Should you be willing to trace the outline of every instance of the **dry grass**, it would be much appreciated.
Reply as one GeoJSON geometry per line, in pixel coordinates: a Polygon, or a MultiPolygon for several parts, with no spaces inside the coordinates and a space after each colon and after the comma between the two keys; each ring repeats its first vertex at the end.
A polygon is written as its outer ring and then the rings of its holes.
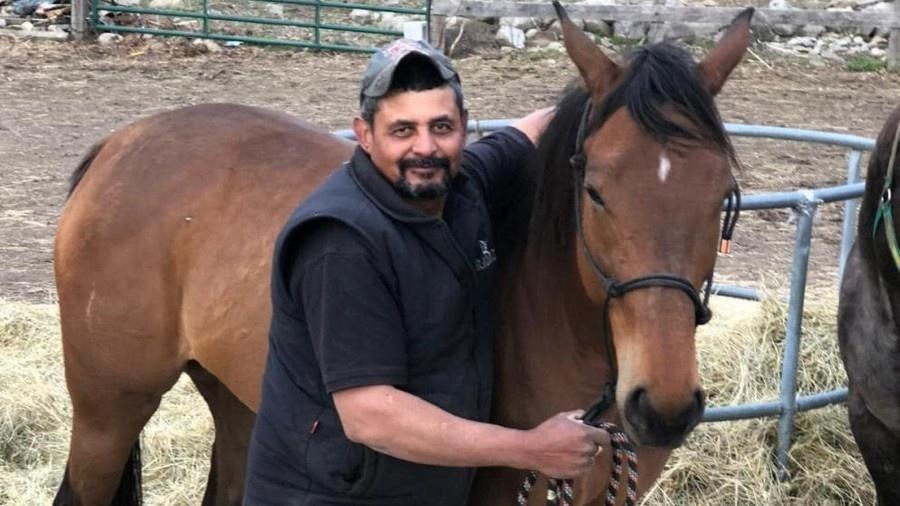
{"type": "MultiPolygon", "coordinates": [[[[648,506],[805,505],[874,505],[873,490],[850,432],[846,411],[842,405],[798,414],[791,457],[792,479],[786,483],[778,483],[772,458],[777,429],[777,418],[701,425],[691,436],[685,446],[674,453],[658,485],[642,503],[648,506]]],[[[777,399],[786,319],[786,306],[771,299],[759,303],[719,298],[714,303],[715,317],[709,326],[701,329],[698,341],[702,377],[711,405],[724,405],[777,399]]],[[[811,303],[808,299],[804,317],[798,392],[805,395],[846,385],[846,379],[838,354],[836,335],[836,300],[825,295],[811,303]]]]}
{"type": "MultiPolygon", "coordinates": [[[[642,503],[646,505],[710,506],[729,505],[861,505],[874,503],[873,492],[850,434],[844,408],[836,407],[798,415],[796,436],[792,454],[793,480],[780,484],[775,478],[772,457],[776,427],[775,419],[701,425],[685,446],[674,454],[659,484],[642,503]]],[[[0,302],[0,505],[49,504],[65,466],[70,410],[62,375],[57,314],[54,306],[0,302]]],[[[786,314],[784,306],[771,300],[762,304],[721,299],[713,301],[717,317],[701,333],[699,344],[704,381],[712,405],[776,399],[786,314]]],[[[160,410],[143,433],[145,493],[148,505],[199,504],[205,483],[208,446],[212,436],[211,419],[189,381],[182,381],[166,397],[160,410]]],[[[799,392],[804,393],[830,389],[845,383],[836,348],[834,299],[827,297],[807,306],[799,392]]]]}
{"type": "MultiPolygon", "coordinates": [[[[31,506],[51,503],[64,471],[71,420],[71,408],[64,381],[56,306],[0,302],[0,504],[7,506],[31,506]]],[[[200,396],[185,376],[163,399],[162,406],[142,433],[145,498],[148,505],[193,505],[200,504],[208,470],[208,451],[212,436],[212,421],[200,396]]]]}

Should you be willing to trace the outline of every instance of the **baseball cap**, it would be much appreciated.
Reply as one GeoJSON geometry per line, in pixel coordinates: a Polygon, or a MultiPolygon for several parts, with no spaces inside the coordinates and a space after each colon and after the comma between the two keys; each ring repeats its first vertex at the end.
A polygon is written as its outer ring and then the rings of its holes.
{"type": "Polygon", "coordinates": [[[362,101],[364,97],[380,97],[386,94],[390,87],[396,67],[405,58],[410,55],[418,55],[428,60],[446,81],[460,83],[459,77],[449,58],[426,42],[408,39],[399,39],[381,48],[373,54],[363,75],[361,83],[360,100],[362,101]]]}

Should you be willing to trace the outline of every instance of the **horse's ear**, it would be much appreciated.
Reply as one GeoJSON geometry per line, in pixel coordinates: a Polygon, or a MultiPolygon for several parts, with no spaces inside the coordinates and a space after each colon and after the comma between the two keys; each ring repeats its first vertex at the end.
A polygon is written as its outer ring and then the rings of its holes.
{"type": "Polygon", "coordinates": [[[741,60],[750,43],[750,23],[755,9],[751,7],[744,10],[736,17],[720,40],[698,66],[702,83],[709,94],[714,96],[720,91],[729,75],[741,60]]]}
{"type": "Polygon", "coordinates": [[[553,5],[561,24],[566,51],[578,69],[587,88],[595,102],[599,102],[608,91],[619,75],[620,69],[594,42],[575,26],[562,6],[557,0],[553,0],[553,5]]]}

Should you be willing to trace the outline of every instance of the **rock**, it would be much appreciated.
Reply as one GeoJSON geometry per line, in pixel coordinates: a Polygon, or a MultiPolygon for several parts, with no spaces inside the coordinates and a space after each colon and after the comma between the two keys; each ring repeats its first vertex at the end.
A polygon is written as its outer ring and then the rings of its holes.
{"type": "Polygon", "coordinates": [[[792,7],[791,3],[787,0],[770,0],[767,8],[774,9],[791,9],[792,7]]]}
{"type": "Polygon", "coordinates": [[[526,35],[521,29],[510,25],[501,25],[495,36],[502,44],[511,46],[518,49],[521,49],[525,47],[526,35]]]}
{"type": "Polygon", "coordinates": [[[456,58],[472,55],[477,53],[481,54],[495,52],[499,52],[500,44],[496,39],[496,27],[478,20],[466,20],[456,27],[444,29],[444,46],[449,57],[456,58]]]}
{"type": "Polygon", "coordinates": [[[141,0],[116,0],[116,5],[127,6],[132,7],[141,5],[141,0]]]}
{"type": "Polygon", "coordinates": [[[122,36],[116,33],[107,32],[100,34],[97,38],[97,42],[102,46],[110,46],[118,43],[123,40],[122,36]]]}
{"type": "Polygon", "coordinates": [[[818,55],[813,55],[807,60],[808,64],[814,67],[825,67],[827,64],[826,60],[822,57],[818,55]]]}
{"type": "Polygon", "coordinates": [[[376,24],[381,27],[389,30],[402,31],[405,23],[410,21],[411,19],[407,16],[389,12],[383,12],[380,16],[376,24]]]}
{"type": "Polygon", "coordinates": [[[642,22],[636,22],[617,21],[613,25],[614,34],[622,38],[632,40],[640,40],[646,37],[650,27],[650,23],[642,22]]]}
{"type": "Polygon", "coordinates": [[[184,0],[150,0],[148,7],[155,9],[184,9],[186,5],[184,0]]]}
{"type": "Polygon", "coordinates": [[[565,48],[563,43],[558,41],[556,42],[552,42],[548,43],[545,47],[545,49],[550,50],[552,50],[560,52],[565,52],[565,48]]]}
{"type": "Polygon", "coordinates": [[[712,40],[718,32],[720,27],[716,24],[701,24],[671,23],[661,24],[655,23],[650,26],[647,37],[650,42],[656,42],[676,40],[681,40],[687,43],[691,43],[703,40],[712,40]]]}
{"type": "Polygon", "coordinates": [[[585,20],[582,18],[571,18],[571,20],[575,26],[577,28],[580,30],[584,30],[585,24],[585,20]]]}
{"type": "Polygon", "coordinates": [[[271,16],[275,18],[284,18],[284,7],[282,4],[272,3],[264,3],[264,10],[271,16]]]}
{"type": "Polygon", "coordinates": [[[880,35],[875,35],[869,40],[868,44],[873,47],[887,47],[888,42],[886,38],[880,35]]]}
{"type": "Polygon", "coordinates": [[[876,3],[870,4],[862,8],[863,11],[868,12],[879,12],[889,14],[893,12],[893,2],[880,1],[876,3]]]}
{"type": "Polygon", "coordinates": [[[885,50],[878,47],[869,47],[868,51],[870,55],[877,58],[881,58],[885,56],[886,52],[885,50]]]}
{"type": "Polygon", "coordinates": [[[538,42],[549,42],[562,40],[562,33],[560,28],[556,25],[553,25],[545,30],[538,30],[531,35],[528,39],[538,42]]]}
{"type": "Polygon", "coordinates": [[[28,32],[32,31],[34,28],[34,24],[28,21],[24,21],[20,26],[21,31],[24,32],[28,32]]]}
{"type": "Polygon", "coordinates": [[[800,47],[809,49],[815,47],[817,41],[815,37],[797,37],[792,39],[787,42],[788,46],[795,47],[800,47]]]}
{"type": "Polygon", "coordinates": [[[800,30],[800,34],[803,36],[810,36],[815,37],[823,34],[826,30],[824,26],[818,25],[804,25],[800,30]]]}
{"type": "Polygon", "coordinates": [[[779,54],[793,56],[797,56],[797,52],[792,49],[788,48],[781,44],[776,42],[766,42],[766,47],[771,51],[779,54]]]}
{"type": "Polygon", "coordinates": [[[525,31],[542,26],[542,22],[532,17],[501,17],[499,21],[500,26],[510,26],[525,31]]]}
{"type": "Polygon", "coordinates": [[[200,52],[217,53],[223,51],[220,45],[215,42],[211,40],[207,39],[194,39],[192,44],[202,50],[200,52]]]}
{"type": "Polygon", "coordinates": [[[7,22],[5,18],[0,17],[0,28],[3,28],[7,26],[7,22]]]}
{"type": "Polygon", "coordinates": [[[826,48],[820,53],[823,58],[834,61],[843,61],[843,59],[834,49],[830,48],[826,48]]]}
{"type": "Polygon", "coordinates": [[[525,33],[526,39],[531,39],[535,37],[539,32],[538,28],[534,28],[527,30],[525,33]]]}
{"type": "Polygon", "coordinates": [[[802,26],[798,25],[776,24],[777,25],[772,25],[772,29],[775,34],[781,37],[793,37],[799,34],[801,30],[802,26]]]}
{"type": "Polygon", "coordinates": [[[379,19],[379,13],[374,12],[366,9],[352,9],[349,14],[350,18],[356,23],[361,24],[369,24],[379,19]]]}
{"type": "Polygon", "coordinates": [[[584,30],[595,35],[605,36],[607,37],[613,35],[613,28],[612,24],[601,20],[597,21],[585,20],[584,23],[584,30]]]}
{"type": "MultiPolygon", "coordinates": [[[[753,26],[752,32],[755,39],[761,42],[769,42],[774,41],[777,37],[770,25],[764,24],[753,26]]],[[[719,32],[715,38],[717,42],[725,31],[725,28],[719,32]]]]}

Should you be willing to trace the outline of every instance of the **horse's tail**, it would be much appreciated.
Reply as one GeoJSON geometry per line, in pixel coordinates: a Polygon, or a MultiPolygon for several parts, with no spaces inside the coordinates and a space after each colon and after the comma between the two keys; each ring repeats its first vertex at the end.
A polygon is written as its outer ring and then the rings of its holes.
{"type": "MultiPolygon", "coordinates": [[[[142,506],[142,472],[140,443],[138,439],[133,446],[121,476],[117,490],[111,502],[111,506],[142,506]]],[[[81,506],[75,497],[69,479],[69,472],[67,468],[61,485],[53,502],[53,506],[81,506]]]]}
{"type": "Polygon", "coordinates": [[[67,198],[72,197],[70,196],[84,176],[90,166],[97,155],[105,145],[108,139],[108,137],[94,144],[80,162],[69,178],[70,185],[67,198]]]}

